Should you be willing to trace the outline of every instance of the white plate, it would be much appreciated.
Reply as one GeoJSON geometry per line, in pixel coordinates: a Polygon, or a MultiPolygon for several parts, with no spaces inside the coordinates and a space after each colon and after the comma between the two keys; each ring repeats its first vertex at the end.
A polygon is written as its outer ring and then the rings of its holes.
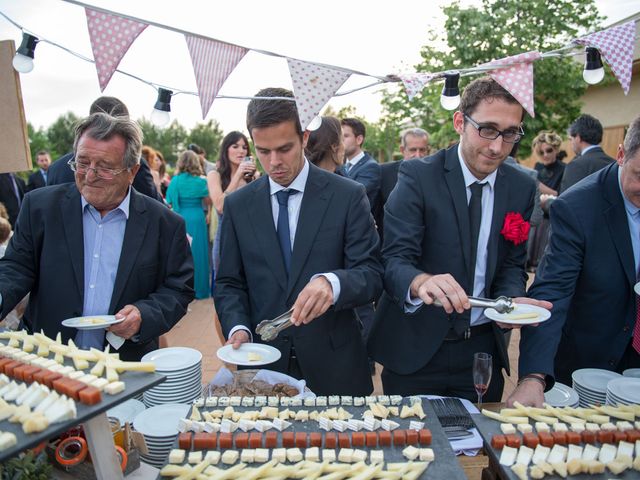
{"type": "Polygon", "coordinates": [[[270,364],[278,360],[281,356],[280,351],[272,346],[256,343],[244,343],[237,349],[233,349],[233,345],[226,345],[216,351],[218,358],[223,361],[231,364],[247,366],[253,366],[270,364]],[[248,356],[249,352],[259,354],[262,360],[256,361],[249,361],[248,356]]]}
{"type": "Polygon", "coordinates": [[[621,374],[611,371],[602,369],[590,368],[576,370],[572,374],[572,379],[575,384],[578,385],[578,389],[587,390],[588,392],[602,395],[606,394],[608,381],[621,377],[621,374]]]}
{"type": "Polygon", "coordinates": [[[134,399],[130,399],[110,409],[106,412],[108,417],[114,417],[119,419],[122,426],[127,422],[131,423],[136,416],[140,413],[146,409],[143,403],[139,401],[134,399]]]}
{"type": "Polygon", "coordinates": [[[579,397],[576,391],[568,386],[558,382],[556,382],[553,388],[544,394],[545,402],[555,407],[571,406],[578,403],[579,397]]]}
{"type": "Polygon", "coordinates": [[[541,323],[549,319],[551,314],[549,310],[534,305],[524,304],[516,304],[516,308],[512,312],[504,314],[498,312],[492,308],[488,308],[483,311],[486,317],[492,320],[507,324],[518,325],[527,325],[541,323]],[[531,313],[537,313],[539,317],[524,319],[513,319],[508,317],[513,315],[524,314],[528,314],[531,313]]]}
{"type": "Polygon", "coordinates": [[[615,379],[609,382],[607,388],[612,397],[632,403],[640,403],[640,378],[623,377],[621,378],[615,379]]]}
{"type": "Polygon", "coordinates": [[[634,285],[634,290],[636,294],[640,295],[640,282],[639,282],[634,285]]]}
{"type": "Polygon", "coordinates": [[[629,377],[640,378],[640,368],[631,368],[623,371],[622,374],[625,377],[629,377]]]}
{"type": "Polygon", "coordinates": [[[116,319],[115,315],[89,315],[91,316],[86,316],[70,318],[62,321],[62,325],[80,330],[90,330],[107,328],[108,326],[122,322],[125,317],[118,319],[116,319]],[[90,320],[102,320],[98,323],[94,323],[90,320]]]}
{"type": "Polygon", "coordinates": [[[178,434],[178,421],[189,413],[191,406],[186,404],[179,404],[175,403],[156,406],[145,410],[136,416],[133,422],[134,429],[145,435],[160,437],[165,437],[178,434]]]}
{"type": "Polygon", "coordinates": [[[157,373],[167,372],[171,372],[191,367],[195,364],[201,362],[202,358],[202,354],[197,350],[186,347],[169,347],[150,352],[143,356],[141,362],[155,362],[157,373]]]}

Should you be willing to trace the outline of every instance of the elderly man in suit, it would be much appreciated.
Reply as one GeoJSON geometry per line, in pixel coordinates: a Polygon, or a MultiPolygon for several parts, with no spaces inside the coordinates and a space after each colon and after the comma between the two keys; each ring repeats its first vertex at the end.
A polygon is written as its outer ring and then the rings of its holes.
{"type": "Polygon", "coordinates": [[[75,182],[36,190],[25,196],[15,231],[0,265],[1,317],[6,316],[27,293],[32,294],[23,321],[29,331],[43,331],[52,339],[60,331],[65,342],[72,337],[81,348],[105,348],[105,330],[78,330],[62,326],[62,319],[84,315],[114,314],[121,321],[108,329],[125,340],[118,350],[122,359],[138,360],[146,353],[158,348],[158,337],[169,330],[184,314],[193,296],[193,265],[183,220],[161,204],[137,192],[131,185],[139,167],[142,134],[137,124],[125,117],[113,117],[104,113],[94,113],[76,126],[74,149],[75,160],[70,165],[75,172],[75,182]]]}
{"type": "Polygon", "coordinates": [[[617,154],[617,161],[583,180],[557,198],[551,207],[551,233],[548,246],[528,295],[553,302],[551,319],[534,329],[522,328],[519,365],[520,377],[536,374],[545,381],[521,383],[511,396],[510,401],[519,400],[530,405],[540,405],[543,400],[543,388],[550,388],[555,380],[571,385],[571,373],[577,369],[593,367],[621,372],[626,369],[640,367],[640,323],[638,315],[638,297],[633,288],[640,279],[640,160],[640,116],[633,121],[617,154]]]}
{"type": "Polygon", "coordinates": [[[459,110],[454,113],[453,125],[460,137],[460,143],[426,158],[401,163],[396,186],[385,207],[385,230],[383,256],[385,267],[385,291],[379,304],[369,342],[370,354],[383,366],[382,379],[385,392],[392,394],[433,394],[458,396],[474,400],[476,396],[472,379],[473,353],[485,352],[493,355],[493,373],[486,397],[488,401],[500,401],[503,387],[501,369],[509,369],[503,329],[483,316],[482,309],[471,309],[468,295],[494,298],[501,295],[515,297],[524,296],[527,276],[525,271],[527,226],[534,204],[535,182],[526,175],[503,162],[513,147],[524,135],[521,125],[524,112],[519,103],[495,81],[489,78],[480,78],[469,84],[464,91],[459,110]],[[433,304],[437,300],[442,307],[433,304]]]}
{"type": "Polygon", "coordinates": [[[563,176],[560,188],[560,193],[562,193],[585,177],[615,162],[615,160],[606,154],[599,145],[602,140],[603,132],[603,127],[599,120],[588,114],[584,114],[577,118],[571,125],[568,131],[572,147],[576,156],[566,167],[563,176]]]}
{"type": "Polygon", "coordinates": [[[364,188],[359,184],[311,165],[302,154],[310,132],[302,130],[292,92],[278,88],[267,88],[257,93],[248,106],[247,123],[258,157],[266,175],[228,196],[225,201],[225,213],[221,228],[221,258],[216,283],[215,304],[227,342],[237,349],[242,343],[262,341],[254,329],[261,320],[272,318],[292,308],[291,328],[286,329],[270,344],[280,350],[282,357],[268,367],[305,380],[310,389],[319,394],[365,395],[373,390],[368,368],[366,350],[361,338],[353,307],[374,301],[382,289],[382,267],[378,258],[379,245],[364,188]],[[291,97],[270,100],[263,97],[291,97]]]}
{"type": "Polygon", "coordinates": [[[48,170],[51,163],[51,158],[49,152],[43,150],[36,153],[36,162],[39,166],[39,170],[29,175],[27,186],[27,191],[29,191],[46,186],[47,184],[47,180],[48,170]]]}

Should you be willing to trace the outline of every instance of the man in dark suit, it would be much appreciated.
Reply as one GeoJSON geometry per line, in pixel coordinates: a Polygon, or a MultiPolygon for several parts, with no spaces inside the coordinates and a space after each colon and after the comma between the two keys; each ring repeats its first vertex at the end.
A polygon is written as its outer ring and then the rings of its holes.
{"type": "Polygon", "coordinates": [[[464,91],[459,111],[454,113],[453,124],[460,137],[460,143],[427,158],[401,163],[397,184],[385,206],[385,236],[383,252],[385,267],[385,291],[378,306],[369,342],[369,350],[375,360],[384,365],[382,379],[385,393],[406,395],[419,393],[460,396],[475,401],[476,395],[472,380],[473,353],[484,352],[493,355],[493,375],[485,398],[489,401],[500,401],[503,384],[501,369],[509,369],[503,330],[482,315],[482,309],[470,308],[468,295],[494,298],[501,295],[517,297],[525,294],[526,226],[534,205],[535,183],[527,175],[503,163],[514,145],[524,134],[521,127],[523,109],[511,95],[491,78],[481,78],[469,84],[464,91]],[[512,231],[502,233],[507,222],[525,228],[512,231]],[[444,307],[434,306],[437,299],[444,307]]]}
{"type": "Polygon", "coordinates": [[[362,146],[364,142],[366,130],[364,125],[360,120],[353,118],[346,118],[341,120],[342,129],[345,148],[345,163],[343,170],[347,177],[365,186],[371,209],[373,209],[376,204],[380,189],[380,167],[377,161],[367,153],[362,150],[362,146]]]}
{"type": "Polygon", "coordinates": [[[26,187],[24,181],[13,173],[2,173],[0,176],[0,201],[5,207],[7,211],[12,229],[15,229],[15,225],[21,206],[24,195],[26,191],[26,187]]]}
{"type": "MultiPolygon", "coordinates": [[[[551,208],[551,233],[548,246],[528,295],[553,302],[552,317],[535,329],[523,328],[520,344],[519,370],[521,377],[535,373],[546,378],[546,386],[550,389],[555,379],[571,386],[573,370],[584,368],[598,368],[621,372],[626,369],[640,367],[640,323],[638,319],[638,297],[634,292],[634,285],[639,281],[640,263],[640,183],[637,178],[640,167],[640,116],[633,121],[617,154],[617,162],[588,177],[557,198],[551,208]]],[[[542,384],[534,381],[519,385],[509,401],[520,400],[528,404],[540,405],[543,400],[542,384]]]]}
{"type": "MultiPolygon", "coordinates": [[[[227,342],[237,348],[243,343],[261,341],[255,330],[260,320],[273,318],[292,308],[292,327],[286,329],[270,344],[280,350],[282,357],[267,367],[305,380],[312,391],[319,394],[367,395],[373,388],[368,368],[366,353],[353,308],[376,299],[382,288],[382,267],[378,258],[379,244],[363,186],[311,165],[303,155],[309,132],[301,129],[295,101],[255,99],[248,104],[247,128],[252,137],[258,158],[267,175],[228,196],[224,206],[225,213],[221,227],[221,258],[216,280],[215,304],[227,342]]],[[[268,88],[256,93],[257,97],[294,97],[290,91],[278,88],[268,88]]]]}
{"type": "Polygon", "coordinates": [[[599,145],[602,140],[603,133],[603,129],[599,120],[590,115],[584,114],[579,117],[575,121],[569,128],[568,132],[571,140],[571,144],[576,156],[565,168],[560,188],[560,194],[585,177],[609,165],[616,161],[607,155],[599,145]]]}
{"type": "MultiPolygon", "coordinates": [[[[158,201],[164,203],[162,196],[158,191],[153,180],[148,163],[142,157],[139,162],[139,168],[133,182],[133,187],[140,193],[158,201]]],[[[49,168],[47,181],[47,185],[56,185],[66,183],[75,182],[74,172],[69,168],[68,162],[74,160],[74,153],[70,152],[57,159],[49,168]]],[[[116,116],[129,116],[128,110],[125,104],[115,97],[103,96],[95,100],[90,107],[90,114],[101,112],[116,116]]]]}
{"type": "Polygon", "coordinates": [[[46,186],[47,184],[47,176],[49,167],[51,163],[51,158],[48,151],[43,150],[36,153],[36,162],[39,166],[39,170],[29,175],[27,187],[27,191],[29,191],[46,186]]]}
{"type": "Polygon", "coordinates": [[[193,265],[183,219],[158,202],[138,193],[131,185],[139,166],[142,134],[137,124],[126,117],[115,117],[97,112],[78,124],[74,144],[75,161],[72,165],[77,182],[35,190],[26,195],[13,237],[0,264],[1,317],[5,317],[28,292],[31,296],[23,321],[29,331],[43,331],[52,339],[60,331],[65,342],[72,337],[81,348],[104,348],[106,339],[115,346],[120,339],[105,337],[104,330],[77,330],[60,325],[63,319],[85,315],[113,314],[123,322],[110,326],[109,331],[125,340],[118,350],[122,359],[138,360],[146,353],[158,348],[158,337],[169,330],[184,314],[193,296],[193,265]]]}

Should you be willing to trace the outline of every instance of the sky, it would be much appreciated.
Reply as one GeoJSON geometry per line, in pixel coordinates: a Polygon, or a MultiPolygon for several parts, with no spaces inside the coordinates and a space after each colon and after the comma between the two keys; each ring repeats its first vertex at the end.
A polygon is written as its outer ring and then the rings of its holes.
{"type": "MultiPolygon", "coordinates": [[[[441,27],[444,21],[440,6],[450,4],[448,0],[423,1],[405,0],[386,2],[327,0],[318,3],[287,0],[246,0],[224,1],[187,0],[86,0],[88,4],[254,49],[264,50],[308,61],[329,64],[376,75],[414,71],[413,66],[420,61],[420,47],[426,43],[429,26],[441,27]]],[[[36,47],[34,71],[20,76],[27,121],[38,127],[46,127],[62,114],[70,110],[80,116],[87,114],[90,103],[101,94],[115,96],[126,102],[133,118],[149,117],[156,98],[156,91],[148,85],[115,72],[104,93],[100,92],[94,65],[43,41],[36,47]]],[[[197,90],[190,58],[183,34],[151,26],[139,36],[120,64],[120,69],[159,85],[190,92],[197,90]]],[[[92,57],[83,7],[60,0],[0,0],[0,11],[32,33],[88,57],[92,57]]],[[[219,95],[251,96],[261,88],[271,86],[293,88],[285,59],[250,51],[228,78],[219,95]]],[[[378,86],[333,99],[327,104],[336,110],[348,105],[354,106],[358,114],[373,122],[380,116],[380,92],[383,87],[378,86]]],[[[216,99],[205,120],[216,119],[224,131],[245,129],[246,100],[216,99]]],[[[203,121],[199,99],[188,93],[172,97],[172,117],[188,128],[203,121]]],[[[596,0],[600,13],[607,16],[610,23],[640,11],[640,0],[596,0]]],[[[21,31],[0,15],[0,40],[12,39],[20,45],[21,31]]],[[[340,91],[366,86],[376,80],[354,74],[340,91]]],[[[461,0],[463,5],[473,4],[478,0],[461,0]]]]}

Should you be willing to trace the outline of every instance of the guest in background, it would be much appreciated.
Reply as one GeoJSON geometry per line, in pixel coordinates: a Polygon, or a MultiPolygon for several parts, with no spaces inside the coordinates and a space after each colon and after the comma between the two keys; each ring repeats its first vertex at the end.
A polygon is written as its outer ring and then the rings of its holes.
{"type": "Polygon", "coordinates": [[[179,173],[172,179],[167,191],[166,201],[174,211],[184,218],[186,225],[187,233],[191,238],[191,248],[194,264],[194,286],[196,300],[210,297],[209,272],[209,258],[206,221],[202,206],[203,198],[208,202],[208,192],[206,179],[201,178],[202,172],[198,155],[190,151],[185,151],[180,156],[177,163],[179,173]]]}
{"type": "Polygon", "coordinates": [[[51,163],[51,158],[49,152],[42,150],[36,154],[36,162],[39,166],[39,170],[29,175],[27,186],[27,191],[29,191],[46,186],[47,184],[47,180],[48,170],[51,163]]]}
{"type": "Polygon", "coordinates": [[[3,203],[8,214],[10,224],[14,229],[16,223],[24,195],[26,190],[26,186],[23,180],[13,173],[0,173],[0,202],[3,203]]]}
{"type": "Polygon", "coordinates": [[[211,162],[206,159],[206,153],[205,149],[194,143],[188,144],[188,150],[195,152],[198,156],[200,160],[201,166],[205,175],[212,171],[216,169],[215,163],[211,162]]]}
{"type": "Polygon", "coordinates": [[[171,179],[167,171],[167,164],[161,151],[156,150],[156,153],[158,161],[158,171],[160,179],[160,194],[165,198],[167,189],[171,179]]]}
{"type": "MultiPolygon", "coordinates": [[[[210,171],[207,175],[207,180],[210,198],[218,216],[218,226],[222,221],[225,198],[229,194],[241,188],[252,181],[256,175],[256,165],[249,155],[249,143],[246,136],[238,131],[232,131],[224,137],[220,148],[220,152],[216,170],[210,171]]],[[[217,229],[213,247],[213,270],[216,271],[220,260],[220,230],[217,229]]]]}
{"type": "Polygon", "coordinates": [[[549,234],[549,216],[547,203],[549,199],[557,197],[566,165],[558,159],[559,149],[563,139],[554,132],[541,132],[533,139],[532,149],[540,159],[534,167],[538,174],[540,197],[540,204],[544,212],[542,221],[537,225],[532,241],[529,245],[528,264],[529,269],[535,271],[545,249],[549,234]]]}
{"type": "Polygon", "coordinates": [[[318,129],[311,131],[309,137],[305,150],[305,155],[311,163],[323,169],[328,171],[342,174],[341,169],[344,161],[345,149],[340,121],[336,118],[331,116],[323,116],[321,125],[318,129]]]}
{"type": "Polygon", "coordinates": [[[161,194],[159,169],[157,153],[151,146],[143,146],[141,155],[144,160],[146,160],[149,166],[150,172],[153,178],[153,182],[157,189],[159,194],[160,192],[161,194]]]}

